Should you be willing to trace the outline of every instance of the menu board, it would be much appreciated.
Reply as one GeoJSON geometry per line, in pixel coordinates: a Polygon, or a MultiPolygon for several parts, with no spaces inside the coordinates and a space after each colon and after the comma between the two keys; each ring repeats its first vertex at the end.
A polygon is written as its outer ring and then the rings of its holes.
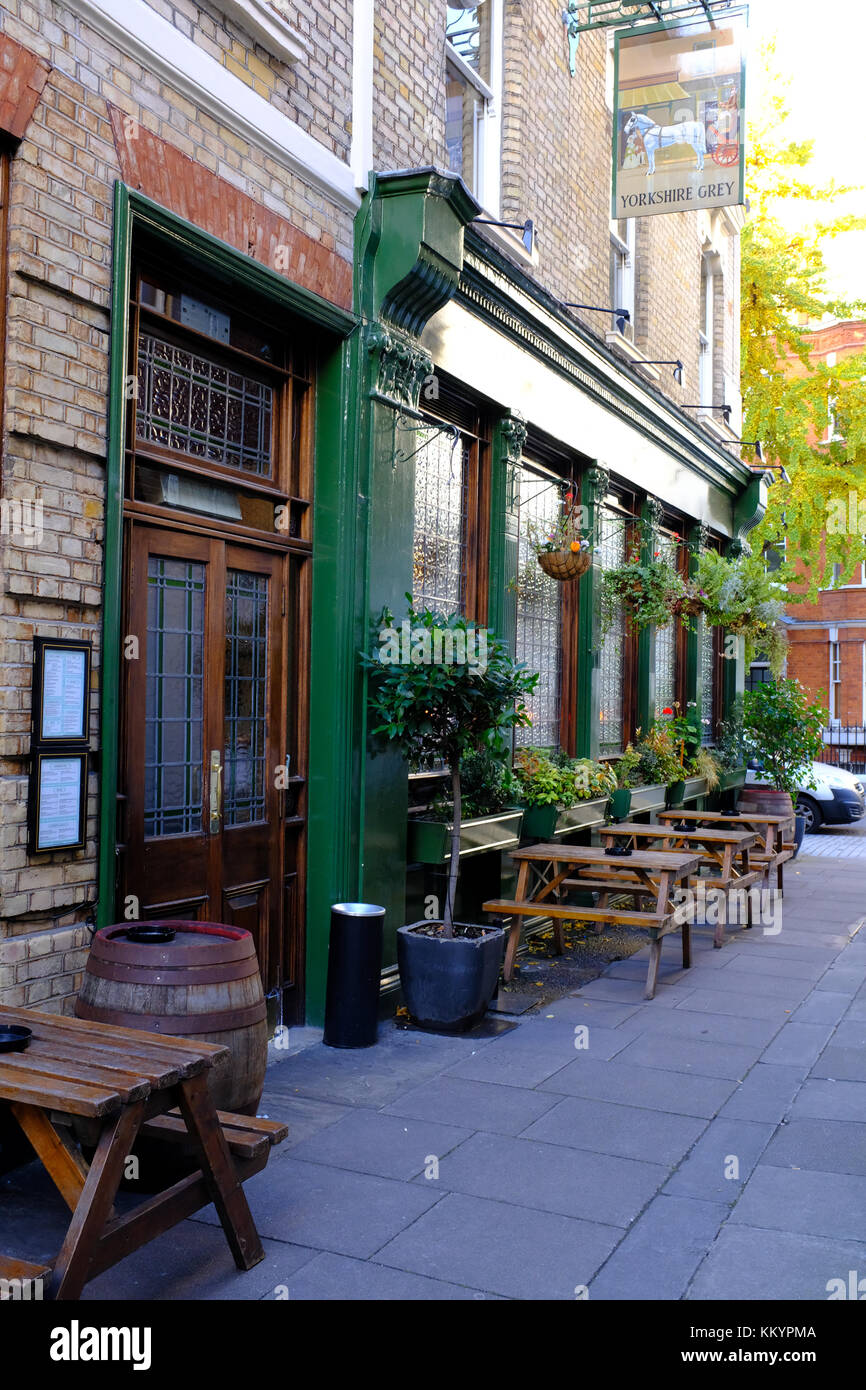
{"type": "Polygon", "coordinates": [[[86,706],[87,651],[80,647],[45,647],[43,655],[41,729],[43,739],[60,740],[82,739],[88,732],[84,726],[86,706]]]}
{"type": "Polygon", "coordinates": [[[41,755],[38,760],[38,791],[34,849],[38,852],[64,847],[74,847],[81,844],[83,836],[83,804],[86,781],[86,754],[74,753],[63,755],[41,755]]]}

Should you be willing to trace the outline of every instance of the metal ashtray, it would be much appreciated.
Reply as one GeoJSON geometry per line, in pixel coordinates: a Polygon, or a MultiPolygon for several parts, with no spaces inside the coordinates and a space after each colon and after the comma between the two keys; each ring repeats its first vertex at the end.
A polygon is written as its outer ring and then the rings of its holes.
{"type": "Polygon", "coordinates": [[[165,944],[174,940],[176,934],[175,929],[162,926],[136,926],[128,928],[125,934],[127,939],[137,944],[165,944]]]}
{"type": "Polygon", "coordinates": [[[0,1025],[0,1053],[22,1051],[27,1047],[32,1037],[32,1030],[22,1026],[0,1025]]]}
{"type": "Polygon", "coordinates": [[[632,851],[631,847],[623,845],[612,845],[605,848],[604,854],[613,857],[627,857],[632,855],[632,851]]]}

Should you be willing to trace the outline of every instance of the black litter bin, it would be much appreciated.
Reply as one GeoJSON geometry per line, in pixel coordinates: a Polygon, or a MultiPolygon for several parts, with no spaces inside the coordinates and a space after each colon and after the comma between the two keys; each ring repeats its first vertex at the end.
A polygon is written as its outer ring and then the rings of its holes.
{"type": "Polygon", "coordinates": [[[374,905],[361,903],[343,903],[332,906],[323,1043],[335,1048],[362,1048],[376,1044],[385,908],[374,905]]]}

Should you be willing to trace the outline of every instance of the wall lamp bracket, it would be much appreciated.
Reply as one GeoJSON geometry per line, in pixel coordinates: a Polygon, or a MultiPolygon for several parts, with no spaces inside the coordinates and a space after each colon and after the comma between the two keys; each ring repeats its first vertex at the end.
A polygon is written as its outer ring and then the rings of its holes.
{"type": "Polygon", "coordinates": [[[684,363],[678,359],[672,359],[670,360],[651,360],[639,361],[634,365],[639,366],[649,366],[668,365],[674,367],[673,376],[677,384],[683,386],[684,363]]]}
{"type": "Polygon", "coordinates": [[[533,220],[528,218],[524,223],[517,223],[485,218],[475,218],[472,222],[476,225],[488,225],[516,230],[522,233],[521,239],[528,254],[532,255],[534,247],[535,231],[533,220]]]}
{"type": "Polygon", "coordinates": [[[615,315],[616,329],[620,334],[624,334],[625,324],[630,321],[631,316],[629,311],[624,309],[610,306],[599,306],[563,301],[562,306],[566,308],[577,309],[615,315]]]}
{"type": "Polygon", "coordinates": [[[709,411],[722,411],[724,418],[724,422],[726,426],[730,426],[730,420],[732,409],[731,404],[712,405],[702,402],[700,403],[683,403],[679,405],[679,409],[697,409],[709,411]]]}

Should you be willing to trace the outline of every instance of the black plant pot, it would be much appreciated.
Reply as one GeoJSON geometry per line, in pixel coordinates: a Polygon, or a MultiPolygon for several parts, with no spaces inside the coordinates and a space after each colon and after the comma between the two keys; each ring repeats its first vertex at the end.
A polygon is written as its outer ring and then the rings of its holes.
{"type": "Polygon", "coordinates": [[[800,815],[795,815],[795,829],[794,840],[795,848],[793,857],[795,860],[800,851],[805,834],[806,824],[806,820],[804,816],[800,815]]]}
{"type": "MultiPolygon", "coordinates": [[[[475,937],[455,936],[451,939],[426,935],[422,929],[430,927],[431,922],[424,921],[402,926],[397,933],[397,958],[402,988],[411,1019],[421,1028],[452,1033],[466,1031],[482,1018],[496,989],[504,953],[505,933],[502,928],[485,928],[483,935],[475,937]]],[[[455,929],[467,924],[455,923],[455,929]]]]}

